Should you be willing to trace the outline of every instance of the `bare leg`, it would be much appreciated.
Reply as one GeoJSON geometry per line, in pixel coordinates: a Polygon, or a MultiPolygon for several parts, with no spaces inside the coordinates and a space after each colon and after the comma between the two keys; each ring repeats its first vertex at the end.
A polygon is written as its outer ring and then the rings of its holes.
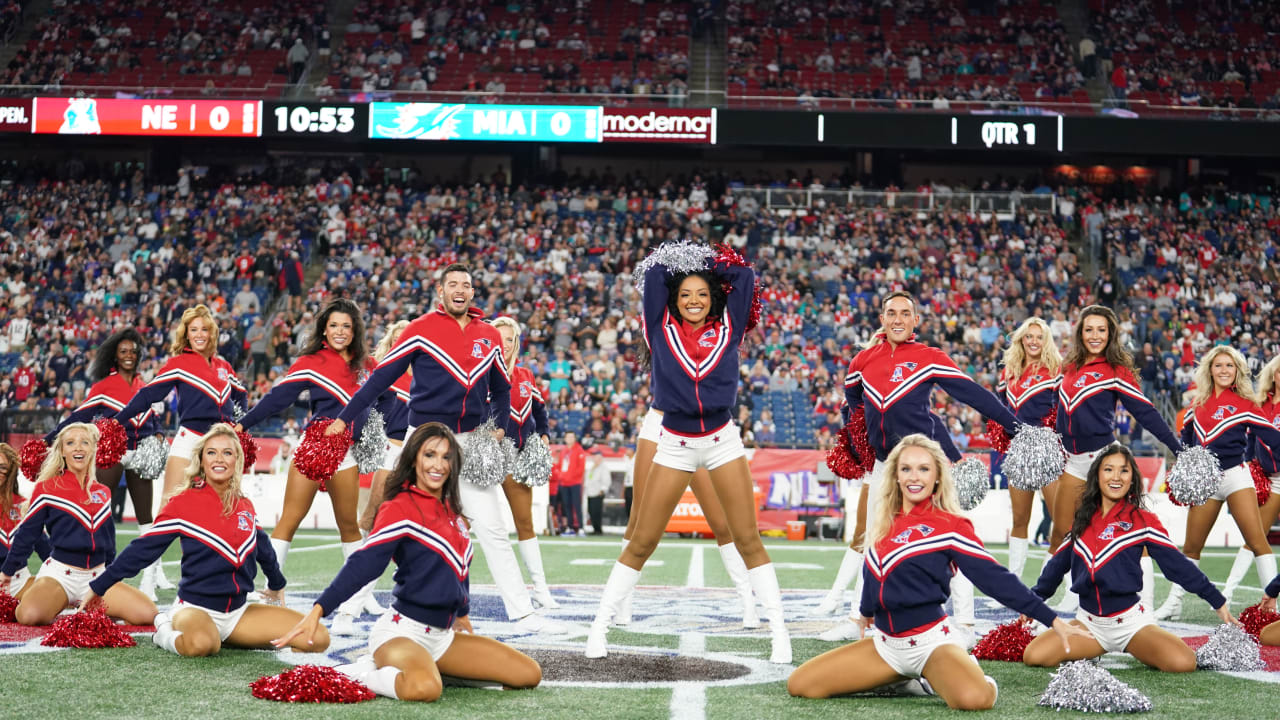
{"type": "Polygon", "coordinates": [[[536,687],[542,680],[542,671],[537,662],[519,651],[491,638],[465,633],[456,633],[450,648],[435,662],[439,672],[445,675],[464,679],[497,682],[509,689],[524,689],[536,687]]]}
{"type": "Polygon", "coordinates": [[[26,588],[25,593],[15,610],[16,621],[20,624],[30,626],[48,625],[68,605],[68,598],[61,585],[46,576],[45,578],[36,578],[34,582],[26,588]]]}
{"type": "Polygon", "coordinates": [[[1256,494],[1254,488],[1245,488],[1230,494],[1227,499],[1228,509],[1241,532],[1247,546],[1252,550],[1256,556],[1271,554],[1272,550],[1268,543],[1266,530],[1270,527],[1262,525],[1259,509],[1256,500],[1256,494]]]}
{"type": "Polygon", "coordinates": [[[204,657],[216,654],[220,651],[222,643],[217,628],[208,614],[197,608],[185,608],[175,613],[172,619],[172,630],[179,634],[174,641],[174,649],[179,655],[187,657],[204,657]]]}
{"type": "Polygon", "coordinates": [[[394,693],[400,699],[410,701],[433,702],[441,697],[443,682],[434,660],[426,649],[407,638],[396,638],[380,646],[373,656],[377,668],[394,667],[400,670],[394,681],[394,693]]]}
{"type": "Polygon", "coordinates": [[[1050,552],[1056,551],[1072,524],[1077,506],[1083,492],[1084,480],[1068,474],[1063,474],[1056,483],[1058,487],[1054,494],[1054,499],[1050,505],[1053,517],[1053,524],[1050,536],[1050,552]]]}
{"type": "Polygon", "coordinates": [[[859,503],[855,521],[855,531],[849,547],[856,552],[862,552],[864,548],[864,543],[867,520],[867,505],[869,490],[868,484],[864,482],[861,487],[859,503]]]}
{"type": "Polygon", "coordinates": [[[1148,625],[1136,633],[1124,650],[1149,667],[1165,672],[1188,673],[1196,670],[1196,655],[1181,638],[1155,625],[1148,625]]]}
{"type": "Polygon", "coordinates": [[[793,696],[809,698],[823,698],[864,691],[902,680],[903,676],[899,674],[884,661],[874,647],[874,641],[868,638],[826,652],[805,662],[789,676],[787,686],[788,692],[793,696]],[[857,668],[857,672],[851,672],[851,668],[857,668]]]}
{"type": "Polygon", "coordinates": [[[162,498],[169,497],[171,492],[181,483],[185,475],[185,472],[189,464],[189,459],[171,456],[167,459],[165,467],[162,498]]]}
{"type": "Polygon", "coordinates": [[[1033,503],[1035,499],[1035,492],[1016,488],[1010,486],[1009,491],[1012,509],[1011,537],[1026,539],[1028,535],[1028,530],[1033,503]]]}
{"type": "Polygon", "coordinates": [[[135,471],[125,471],[126,484],[134,505],[136,518],[139,525],[153,523],[152,503],[153,499],[153,482],[149,479],[143,479],[135,471]]]}
{"type": "MultiPolygon", "coordinates": [[[[226,640],[227,645],[253,649],[271,649],[271,640],[281,636],[303,618],[302,614],[292,609],[262,604],[250,604],[226,640]]],[[[312,643],[308,645],[300,636],[291,641],[290,645],[294,650],[302,652],[320,652],[326,650],[330,641],[328,632],[322,624],[317,630],[312,643]]]]}
{"type": "Polygon", "coordinates": [[[657,443],[641,439],[636,442],[636,452],[633,458],[633,496],[632,505],[633,511],[628,518],[628,522],[624,535],[624,539],[629,540],[633,537],[637,520],[642,503],[649,473],[652,466],[652,461],[657,449],[657,443]]]}
{"type": "MultiPolygon", "coordinates": [[[[341,542],[359,542],[362,538],[360,533],[357,519],[359,500],[359,470],[353,467],[336,473],[327,483],[327,487],[340,537],[341,542]]],[[[307,510],[311,507],[309,502],[307,510]]]]}
{"type": "Polygon", "coordinates": [[[1188,508],[1186,524],[1186,534],[1183,550],[1183,554],[1192,559],[1199,559],[1208,536],[1217,518],[1223,503],[1218,500],[1210,499],[1201,505],[1188,508]]]}
{"type": "Polygon", "coordinates": [[[503,491],[508,501],[516,528],[517,540],[522,541],[536,538],[533,528],[532,511],[532,488],[516,481],[509,474],[503,482],[503,491]]]}
{"type": "Polygon", "coordinates": [[[1276,621],[1264,627],[1260,634],[1260,639],[1262,644],[1268,646],[1280,646],[1280,621],[1276,621]]]}
{"type": "MultiPolygon", "coordinates": [[[[1066,661],[1093,658],[1104,654],[1104,650],[1093,637],[1085,638],[1075,636],[1069,637],[1070,653],[1063,652],[1061,641],[1057,634],[1052,632],[1045,632],[1035,638],[1024,651],[1023,662],[1029,666],[1040,667],[1055,667],[1066,661]]],[[[1085,628],[1083,624],[1076,620],[1069,622],[1078,627],[1085,628]]]]}
{"type": "Polygon", "coordinates": [[[131,625],[146,625],[152,623],[158,611],[156,604],[145,596],[140,590],[122,582],[118,582],[104,593],[103,599],[107,614],[112,617],[120,619],[131,625]]]}
{"type": "Polygon", "coordinates": [[[936,648],[931,654],[922,671],[923,676],[952,710],[986,710],[994,706],[997,693],[995,686],[987,682],[980,666],[960,645],[945,644],[936,648]]]}
{"type": "Polygon", "coordinates": [[[665,530],[666,525],[692,477],[692,473],[673,469],[654,464],[651,469],[645,491],[639,502],[634,534],[619,557],[619,562],[638,571],[656,548],[665,530]]]}
{"type": "Polygon", "coordinates": [[[289,467],[281,516],[270,537],[281,540],[292,541],[294,535],[313,502],[319,485],[302,475],[291,462],[289,467]]]}
{"type": "MultiPolygon", "coordinates": [[[[753,493],[749,466],[744,456],[711,470],[710,478],[725,513],[730,532],[747,567],[753,568],[771,562],[760,538],[756,515],[755,498],[753,493]]],[[[667,469],[655,465],[654,475],[667,469]]]]}

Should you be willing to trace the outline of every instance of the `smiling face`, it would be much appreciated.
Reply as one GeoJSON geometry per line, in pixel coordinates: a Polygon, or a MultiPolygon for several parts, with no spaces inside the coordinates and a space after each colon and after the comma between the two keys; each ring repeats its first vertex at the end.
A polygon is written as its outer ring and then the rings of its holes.
{"type": "Polygon", "coordinates": [[[1039,360],[1044,347],[1044,334],[1041,328],[1037,325],[1030,325],[1026,330],[1022,338],[1021,342],[1025,358],[1027,362],[1033,362],[1039,360]]]}
{"type": "Polygon", "coordinates": [[[888,341],[895,345],[905,342],[910,338],[919,322],[919,318],[915,311],[914,303],[907,297],[899,296],[890,299],[883,307],[880,317],[880,321],[886,332],[888,341]]]}
{"type": "Polygon", "coordinates": [[[201,476],[208,482],[216,487],[221,487],[229,483],[234,476],[238,460],[236,449],[236,441],[225,435],[218,435],[211,438],[205,443],[201,456],[201,476]]]}
{"type": "Polygon", "coordinates": [[[339,312],[333,312],[329,316],[324,329],[325,340],[331,349],[341,354],[346,352],[349,348],[354,336],[354,322],[350,315],[339,312]]]}
{"type": "Polygon", "coordinates": [[[68,469],[78,476],[83,477],[87,472],[94,458],[95,448],[93,439],[87,431],[80,429],[75,429],[68,432],[63,436],[61,450],[64,461],[68,469]]]}
{"type": "Polygon", "coordinates": [[[1098,475],[1099,489],[1104,499],[1113,503],[1122,501],[1128,494],[1133,483],[1132,469],[1126,457],[1121,453],[1113,453],[1102,458],[1099,464],[1098,475]]]}
{"type": "Polygon", "coordinates": [[[902,495],[904,512],[910,511],[915,506],[928,500],[933,494],[938,481],[938,469],[933,455],[926,449],[915,446],[904,447],[897,460],[896,477],[902,495]]]}
{"type": "Polygon", "coordinates": [[[509,369],[513,367],[518,349],[518,340],[514,329],[508,325],[501,325],[497,328],[502,340],[503,354],[504,361],[509,369]]]}
{"type": "Polygon", "coordinates": [[[1091,315],[1083,319],[1081,332],[1086,358],[1091,360],[1100,356],[1104,353],[1109,339],[1109,329],[1107,319],[1100,315],[1091,315]]]}
{"type": "Polygon", "coordinates": [[[701,276],[691,275],[683,279],[678,289],[677,300],[677,307],[684,322],[697,326],[703,324],[707,319],[711,306],[711,293],[709,285],[701,276]]]}
{"type": "Polygon", "coordinates": [[[1230,355],[1224,352],[1219,352],[1212,361],[1210,367],[1210,373],[1217,389],[1227,389],[1235,386],[1238,370],[1235,361],[1230,355]]]}
{"type": "Polygon", "coordinates": [[[194,351],[207,357],[213,354],[213,327],[203,317],[194,317],[187,327],[187,340],[189,345],[194,351]]]}
{"type": "Polygon", "coordinates": [[[139,350],[136,343],[132,340],[126,339],[119,342],[116,348],[115,359],[115,363],[118,371],[128,374],[134,373],[137,368],[139,357],[139,350]]]}
{"type": "Polygon", "coordinates": [[[416,463],[416,484],[419,489],[437,498],[441,497],[442,490],[450,474],[450,462],[448,456],[450,445],[447,439],[442,437],[433,437],[426,440],[421,447],[416,463]]]}
{"type": "Polygon", "coordinates": [[[474,291],[470,274],[462,271],[453,271],[445,274],[441,281],[437,286],[437,292],[447,313],[456,318],[464,317],[470,308],[474,297],[474,291]]]}

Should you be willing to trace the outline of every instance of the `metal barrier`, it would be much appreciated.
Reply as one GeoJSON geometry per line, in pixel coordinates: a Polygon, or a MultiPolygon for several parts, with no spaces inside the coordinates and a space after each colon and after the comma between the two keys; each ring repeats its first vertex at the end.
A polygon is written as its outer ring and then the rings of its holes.
{"type": "Polygon", "coordinates": [[[949,192],[931,193],[860,190],[816,190],[789,188],[731,188],[736,204],[741,206],[741,198],[752,197],[761,208],[776,211],[795,211],[832,208],[851,210],[877,208],[906,211],[916,211],[923,215],[939,211],[953,210],[1009,219],[1020,210],[1040,214],[1056,214],[1058,197],[1054,194],[1037,194],[1018,192],[949,192]]]}

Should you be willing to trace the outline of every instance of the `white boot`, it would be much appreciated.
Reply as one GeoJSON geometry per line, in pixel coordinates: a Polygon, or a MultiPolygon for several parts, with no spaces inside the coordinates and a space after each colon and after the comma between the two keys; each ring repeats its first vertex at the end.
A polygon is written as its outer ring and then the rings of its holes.
{"type": "Polygon", "coordinates": [[[533,585],[533,600],[546,609],[559,609],[559,605],[550,592],[546,579],[539,546],[538,539],[535,537],[530,539],[518,541],[519,552],[528,571],[533,585]]]}
{"type": "Polygon", "coordinates": [[[278,539],[270,537],[269,541],[276,557],[279,568],[282,573],[284,572],[287,557],[289,553],[291,545],[291,541],[278,539]]]}
{"type": "MultiPolygon", "coordinates": [[[[364,594],[371,591],[376,580],[367,584],[338,606],[334,620],[330,628],[331,634],[348,636],[355,634],[354,620],[362,613],[364,601],[364,594]]],[[[363,545],[362,540],[353,542],[342,542],[341,546],[344,562],[363,545]]]]}
{"type": "Polygon", "coordinates": [[[584,656],[592,659],[607,657],[607,629],[623,598],[633,590],[641,572],[616,561],[603,591],[599,608],[588,634],[584,656]]]}
{"type": "Polygon", "coordinates": [[[1239,549],[1231,567],[1227,580],[1222,592],[1229,604],[1234,593],[1245,577],[1250,566],[1254,562],[1255,555],[1247,545],[1239,549]]]}
{"type": "MultiPolygon", "coordinates": [[[[632,603],[635,591],[634,584],[623,598],[614,617],[613,622],[614,626],[625,626],[630,624],[633,616],[632,609],[632,603]]],[[[620,553],[625,550],[630,541],[624,538],[620,549],[620,553]]]]}
{"type": "MultiPolygon", "coordinates": [[[[162,558],[157,558],[144,572],[140,585],[141,592],[154,602],[156,598],[155,589],[175,589],[173,583],[168,580],[163,571],[162,564],[162,558]]],[[[153,523],[139,524],[139,535],[144,534],[152,527],[153,523]]]]}
{"type": "MultiPolygon", "coordinates": [[[[863,565],[863,554],[851,548],[847,548],[844,554],[836,577],[831,589],[817,607],[815,612],[820,615],[829,615],[837,613],[843,609],[843,599],[845,591],[855,578],[860,576],[863,565]]],[[[855,605],[859,600],[855,594],[855,605]]]]}
{"type": "Polygon", "coordinates": [[[1025,567],[1028,551],[1029,542],[1027,538],[1009,537],[1009,558],[1008,569],[1016,576],[1020,579],[1025,567]]]}
{"type": "Polygon", "coordinates": [[[1140,592],[1139,602],[1141,607],[1149,611],[1154,607],[1154,595],[1155,591],[1154,580],[1154,569],[1152,557],[1147,556],[1140,557],[1140,565],[1142,580],[1142,586],[1140,592]]]}
{"type": "Polygon", "coordinates": [[[156,629],[153,637],[153,641],[155,645],[172,653],[177,654],[176,644],[177,638],[183,634],[173,629],[171,619],[167,613],[158,613],[153,620],[156,629]]]}
{"type": "Polygon", "coordinates": [[[1078,594],[1068,589],[1059,604],[1053,608],[1056,612],[1073,613],[1079,608],[1079,598],[1078,594]]]}
{"type": "Polygon", "coordinates": [[[363,673],[363,677],[355,678],[376,694],[395,699],[399,699],[395,689],[395,681],[402,671],[397,667],[390,665],[363,673]]]}
{"type": "Polygon", "coordinates": [[[974,587],[971,581],[960,572],[956,572],[953,576],[950,585],[951,597],[954,613],[952,617],[956,623],[969,629],[975,624],[974,605],[974,587]]]}
{"type": "Polygon", "coordinates": [[[1276,556],[1270,552],[1266,554],[1255,557],[1255,566],[1259,580],[1259,587],[1265,589],[1277,573],[1277,563],[1276,556]]]}
{"type": "Polygon", "coordinates": [[[751,629],[758,628],[760,623],[756,610],[756,605],[750,582],[748,578],[748,571],[743,560],[734,543],[730,543],[718,546],[725,568],[742,600],[743,606],[743,627],[751,629]]]}
{"type": "Polygon", "coordinates": [[[157,601],[155,573],[155,564],[147,566],[142,572],[139,589],[145,596],[153,602],[157,601]]]}
{"type": "Polygon", "coordinates": [[[769,623],[771,636],[771,663],[790,664],[793,657],[790,639],[785,623],[780,589],[773,564],[770,562],[748,570],[749,579],[754,592],[764,609],[764,614],[769,623]]]}
{"type": "MultiPolygon", "coordinates": [[[[1185,593],[1184,587],[1176,583],[1173,583],[1168,597],[1154,613],[1155,620],[1176,620],[1180,617],[1182,606],[1182,598],[1185,593]]],[[[1189,559],[1195,567],[1199,567],[1200,559],[1189,559]]]]}

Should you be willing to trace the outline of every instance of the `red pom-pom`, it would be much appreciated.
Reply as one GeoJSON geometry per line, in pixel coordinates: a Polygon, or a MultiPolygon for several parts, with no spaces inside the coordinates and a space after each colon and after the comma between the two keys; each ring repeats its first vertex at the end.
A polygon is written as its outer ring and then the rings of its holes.
{"type": "Polygon", "coordinates": [[[1261,466],[1255,459],[1247,464],[1254,484],[1258,505],[1262,506],[1269,500],[1271,493],[1271,483],[1270,479],[1261,466]]]}
{"type": "Polygon", "coordinates": [[[854,454],[847,429],[843,429],[837,433],[838,442],[828,453],[826,457],[826,463],[833,473],[839,477],[846,479],[854,479],[862,476],[862,469],[858,458],[854,454]]]}
{"type": "Polygon", "coordinates": [[[306,477],[319,484],[322,492],[327,491],[326,482],[333,476],[352,444],[352,436],[349,428],[344,428],[343,432],[336,435],[326,435],[325,431],[334,420],[319,416],[306,429],[302,440],[294,452],[293,461],[296,468],[306,477]]]}
{"type": "Polygon", "coordinates": [[[120,462],[127,450],[127,434],[122,424],[113,418],[100,418],[94,423],[100,433],[95,461],[98,468],[109,468],[120,462]]]}
{"type": "Polygon", "coordinates": [[[100,608],[78,612],[58,618],[42,641],[41,645],[53,647],[86,648],[132,647],[136,645],[134,638],[121,630],[107,615],[104,609],[100,608]]]}
{"type": "Polygon", "coordinates": [[[255,439],[245,430],[238,430],[237,434],[242,450],[244,458],[243,467],[243,473],[250,473],[256,464],[258,452],[258,445],[255,439]]]}
{"type": "Polygon", "coordinates": [[[988,420],[986,424],[986,435],[990,442],[992,449],[999,453],[1004,454],[1008,452],[1010,439],[1006,431],[1000,424],[993,420],[988,420]]]}
{"type": "Polygon", "coordinates": [[[867,476],[871,474],[876,458],[875,454],[870,445],[865,418],[865,413],[863,407],[858,407],[853,413],[846,428],[849,434],[853,454],[860,463],[862,472],[857,477],[867,476]]]}
{"type": "MultiPolygon", "coordinates": [[[[751,267],[751,265],[738,251],[727,244],[721,243],[712,246],[716,253],[712,259],[713,263],[732,266],[751,267]]],[[[753,288],[748,317],[744,330],[749,333],[758,325],[762,310],[762,291],[758,279],[753,288]]],[[[724,288],[727,294],[732,291],[732,287],[726,284],[724,288]]]]}
{"type": "Polygon", "coordinates": [[[1240,613],[1238,618],[1247,633],[1258,640],[1262,630],[1273,622],[1280,621],[1280,613],[1272,611],[1263,611],[1259,604],[1247,608],[1240,613]]]}
{"type": "Polygon", "coordinates": [[[1022,663],[1024,650],[1034,638],[1026,624],[1018,619],[996,627],[984,635],[974,648],[972,654],[974,658],[982,660],[992,660],[1022,663]]]}
{"type": "Polygon", "coordinates": [[[329,667],[310,665],[301,665],[275,676],[264,676],[250,684],[253,696],[262,699],[283,702],[324,703],[354,703],[374,699],[375,694],[362,684],[329,667]]]}
{"type": "Polygon", "coordinates": [[[47,456],[49,448],[43,439],[35,438],[24,443],[19,453],[20,469],[23,475],[29,480],[34,481],[38,475],[41,466],[47,456]]]}
{"type": "Polygon", "coordinates": [[[0,623],[12,623],[16,622],[16,608],[18,604],[18,600],[7,592],[0,589],[0,623]]]}
{"type": "Polygon", "coordinates": [[[1042,424],[1043,426],[1051,428],[1056,428],[1056,423],[1058,412],[1056,402],[1043,419],[1042,424]]]}

